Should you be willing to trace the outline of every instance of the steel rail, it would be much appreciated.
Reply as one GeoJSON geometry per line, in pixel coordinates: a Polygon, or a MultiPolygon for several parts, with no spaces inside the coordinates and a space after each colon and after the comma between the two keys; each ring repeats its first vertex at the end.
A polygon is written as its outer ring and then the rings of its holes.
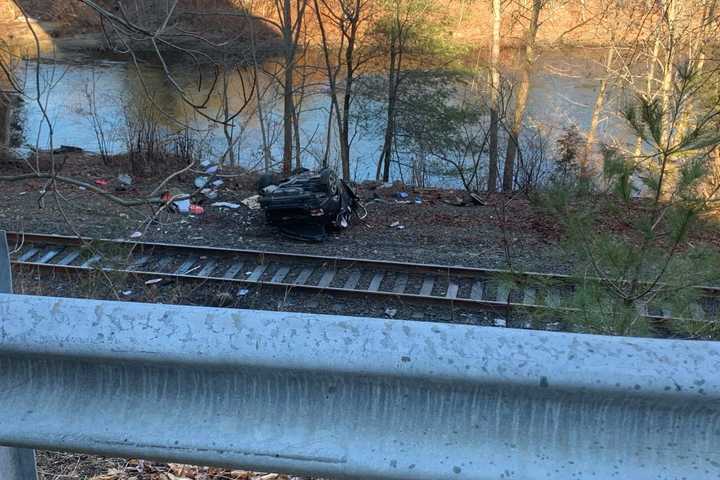
{"type": "MultiPolygon", "coordinates": [[[[569,275],[531,272],[513,272],[505,270],[473,267],[441,265],[340,257],[332,257],[269,251],[119,240],[82,238],[56,235],[8,232],[8,239],[18,244],[59,245],[80,248],[85,245],[106,246],[125,248],[137,255],[153,253],[222,257],[247,257],[255,259],[262,264],[277,262],[291,265],[314,264],[330,269],[361,269],[417,275],[433,275],[452,280],[513,278],[521,281],[544,281],[569,286],[577,283],[578,279],[569,275]]],[[[321,285],[257,278],[250,280],[242,278],[230,278],[208,274],[201,275],[178,272],[116,267],[103,267],[107,269],[144,278],[161,277],[189,282],[228,283],[267,287],[284,291],[304,291],[312,293],[326,293],[345,296],[368,296],[384,298],[394,298],[413,303],[428,304],[444,304],[456,307],[479,308],[501,312],[516,310],[533,312],[544,311],[578,312],[577,308],[539,303],[532,297],[518,301],[510,299],[510,290],[505,291],[504,298],[463,297],[450,294],[449,285],[447,295],[434,295],[422,292],[412,293],[402,290],[381,290],[377,284],[375,289],[351,288],[329,284],[321,285]]],[[[61,265],[45,262],[14,260],[15,264],[38,268],[77,273],[95,270],[95,266],[61,265]]],[[[657,322],[678,321],[692,321],[713,322],[704,318],[689,318],[673,316],[667,312],[655,314],[645,311],[641,316],[657,322]]],[[[720,296],[720,288],[703,286],[685,288],[697,288],[714,297],[720,296]]]]}
{"type": "Polygon", "coordinates": [[[48,449],[339,478],[437,480],[623,478],[637,480],[720,479],[720,344],[711,342],[625,338],[377,319],[11,295],[0,295],[0,393],[0,445],[48,449]]]}

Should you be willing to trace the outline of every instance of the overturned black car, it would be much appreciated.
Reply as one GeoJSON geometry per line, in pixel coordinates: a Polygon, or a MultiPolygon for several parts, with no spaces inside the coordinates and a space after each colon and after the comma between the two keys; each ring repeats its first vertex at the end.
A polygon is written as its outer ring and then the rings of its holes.
{"type": "Polygon", "coordinates": [[[299,240],[320,242],[326,239],[328,229],[341,230],[349,227],[353,216],[364,210],[357,196],[347,184],[338,178],[334,171],[326,168],[316,172],[303,170],[290,177],[276,182],[271,174],[261,176],[258,183],[259,202],[269,223],[278,227],[283,235],[299,240]]]}

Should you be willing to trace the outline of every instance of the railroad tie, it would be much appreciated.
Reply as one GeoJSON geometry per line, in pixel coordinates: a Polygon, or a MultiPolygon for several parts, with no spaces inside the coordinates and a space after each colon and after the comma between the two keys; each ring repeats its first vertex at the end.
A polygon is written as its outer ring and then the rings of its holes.
{"type": "Polygon", "coordinates": [[[62,266],[67,266],[74,262],[81,254],[81,250],[73,250],[67,255],[58,262],[57,261],[57,265],[62,266]]]}
{"type": "Polygon", "coordinates": [[[526,305],[535,305],[537,293],[535,289],[531,287],[529,287],[524,290],[523,303],[526,305]]]}
{"type": "Polygon", "coordinates": [[[183,275],[185,274],[198,262],[199,258],[197,257],[191,257],[187,259],[181,264],[181,265],[175,272],[175,274],[179,275],[183,275]]]}
{"type": "Polygon", "coordinates": [[[309,267],[303,269],[298,276],[295,281],[294,284],[299,285],[304,285],[308,280],[312,274],[313,273],[313,269],[309,267]]]}
{"type": "Polygon", "coordinates": [[[234,279],[239,272],[243,269],[244,264],[245,263],[241,261],[233,264],[226,272],[223,276],[223,278],[228,279],[234,279]]]}
{"type": "Polygon", "coordinates": [[[358,270],[354,270],[350,276],[345,283],[344,288],[348,290],[356,290],[357,286],[362,275],[362,271],[358,270]]]}
{"type": "Polygon", "coordinates": [[[197,276],[202,277],[208,277],[215,269],[217,265],[217,261],[210,259],[205,265],[197,274],[197,276]]]}
{"type": "Polygon", "coordinates": [[[425,277],[420,291],[420,295],[425,296],[430,296],[432,293],[434,287],[435,279],[434,277],[425,277]]]}
{"type": "Polygon", "coordinates": [[[252,272],[251,274],[247,279],[247,281],[252,282],[258,282],[268,267],[268,265],[266,264],[262,264],[257,266],[256,267],[252,272]]]}
{"type": "Polygon", "coordinates": [[[398,274],[396,278],[395,284],[393,292],[399,294],[404,294],[408,281],[408,274],[398,274]]]}
{"type": "Polygon", "coordinates": [[[22,262],[26,262],[27,261],[38,253],[39,253],[41,249],[37,247],[31,247],[18,258],[18,260],[22,262]]]}
{"type": "Polygon", "coordinates": [[[56,247],[58,248],[53,248],[48,251],[37,260],[36,263],[48,263],[59,254],[64,250],[64,247],[56,247]]]}
{"type": "Polygon", "coordinates": [[[100,261],[102,257],[99,255],[94,255],[83,263],[80,268],[87,268],[92,267],[92,266],[100,261]]]}
{"type": "Polygon", "coordinates": [[[545,293],[545,304],[552,308],[558,308],[561,304],[561,299],[559,293],[555,290],[550,290],[545,293]]]}
{"type": "Polygon", "coordinates": [[[279,268],[274,275],[271,280],[272,283],[281,283],[284,281],[288,274],[291,268],[287,267],[283,266],[283,267],[279,268]]]}
{"type": "Polygon", "coordinates": [[[161,257],[159,261],[157,262],[156,267],[158,271],[158,273],[168,273],[164,270],[174,261],[174,258],[170,256],[164,256],[166,257],[161,257]]]}
{"type": "Polygon", "coordinates": [[[321,278],[319,283],[318,286],[322,288],[325,288],[329,286],[334,278],[336,273],[336,269],[331,269],[326,271],[325,271],[321,278]]]}
{"type": "Polygon", "coordinates": [[[497,292],[497,302],[501,303],[505,303],[505,304],[509,302],[509,298],[512,286],[509,282],[502,282],[498,285],[497,292]]]}
{"type": "Polygon", "coordinates": [[[473,300],[480,301],[483,299],[484,285],[482,281],[478,281],[473,284],[471,291],[470,298],[473,300]]]}
{"type": "Polygon", "coordinates": [[[376,272],[373,277],[367,290],[371,292],[375,292],[379,291],[382,282],[384,277],[385,273],[381,271],[382,272],[376,272]]]}
{"type": "Polygon", "coordinates": [[[454,299],[458,297],[457,296],[459,289],[459,284],[452,281],[449,282],[448,289],[447,288],[446,298],[450,299],[454,299]]]}

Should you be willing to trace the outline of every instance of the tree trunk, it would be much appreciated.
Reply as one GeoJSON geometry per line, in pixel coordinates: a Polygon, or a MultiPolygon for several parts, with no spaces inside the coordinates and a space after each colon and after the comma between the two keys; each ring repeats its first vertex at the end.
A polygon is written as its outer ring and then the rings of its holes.
{"type": "Polygon", "coordinates": [[[395,115],[397,96],[397,85],[399,73],[397,71],[398,67],[397,63],[398,57],[395,40],[393,39],[390,52],[388,79],[388,106],[383,146],[381,154],[377,165],[376,176],[376,180],[385,182],[389,182],[389,169],[391,160],[395,129],[395,115]]]}
{"type": "Polygon", "coordinates": [[[524,64],[522,73],[522,77],[516,100],[513,121],[507,145],[502,187],[503,191],[507,192],[512,191],[514,179],[515,162],[519,146],[519,138],[522,128],[522,124],[529,94],[531,69],[534,62],[534,50],[539,23],[539,16],[542,5],[542,0],[533,0],[533,8],[526,39],[524,64]]]}
{"type": "Polygon", "coordinates": [[[358,27],[358,21],[360,14],[360,1],[356,1],[355,6],[355,13],[348,38],[348,43],[345,53],[345,67],[346,71],[345,90],[343,97],[343,104],[342,119],[339,137],[343,179],[349,182],[350,176],[350,126],[349,124],[351,103],[355,69],[354,60],[354,52],[358,27]]]}
{"type": "Polygon", "coordinates": [[[501,9],[501,0],[493,0],[493,28],[491,54],[490,90],[491,114],[489,141],[489,161],[488,184],[488,191],[493,192],[497,191],[498,165],[498,136],[499,124],[500,76],[499,67],[500,45],[501,9]]]}
{"type": "Polygon", "coordinates": [[[605,64],[607,75],[602,78],[599,87],[592,113],[590,127],[587,134],[586,143],[580,165],[580,174],[582,178],[588,178],[597,169],[597,165],[591,165],[592,155],[597,129],[604,106],[607,87],[609,82],[609,74],[612,64],[614,53],[614,47],[610,46],[607,51],[605,64]]]}
{"type": "Polygon", "coordinates": [[[675,38],[676,0],[667,0],[667,32],[665,61],[663,65],[663,77],[661,85],[661,103],[664,114],[664,118],[661,137],[663,146],[661,148],[666,148],[671,140],[672,132],[672,124],[674,120],[670,111],[670,106],[674,75],[675,38]]]}
{"type": "Polygon", "coordinates": [[[285,50],[285,56],[283,92],[283,174],[290,175],[292,168],[293,146],[294,102],[293,96],[294,92],[294,83],[295,43],[292,17],[291,0],[283,0],[283,16],[282,20],[283,32],[283,39],[285,50]]]}
{"type": "MultiPolygon", "coordinates": [[[[648,101],[652,99],[654,96],[653,92],[656,72],[656,67],[659,57],[661,42],[661,37],[657,33],[653,48],[653,49],[649,63],[646,79],[645,92],[645,96],[648,101]]],[[[636,158],[641,156],[643,151],[643,140],[639,136],[636,140],[634,155],[636,158]]]]}

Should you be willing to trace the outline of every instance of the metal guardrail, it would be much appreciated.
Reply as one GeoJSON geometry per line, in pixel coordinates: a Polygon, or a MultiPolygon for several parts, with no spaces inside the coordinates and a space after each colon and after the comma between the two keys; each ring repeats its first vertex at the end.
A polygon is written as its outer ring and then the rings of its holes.
{"type": "Polygon", "coordinates": [[[0,294],[0,444],[19,449],[0,449],[0,479],[27,480],[34,477],[31,447],[344,478],[387,479],[633,479],[720,479],[720,343],[595,336],[389,320],[0,294]]]}
{"type": "MultiPolygon", "coordinates": [[[[35,480],[37,477],[35,455],[33,450],[0,447],[0,480],[35,480]]],[[[7,238],[4,231],[0,230],[0,294],[7,294],[12,293],[13,289],[11,266],[7,238]]],[[[2,315],[4,314],[0,311],[0,342],[2,342],[2,315]]],[[[0,390],[0,409],[2,409],[2,390],[0,390]]]]}
{"type": "Polygon", "coordinates": [[[720,343],[607,337],[375,319],[9,295],[0,295],[0,444],[17,447],[54,449],[347,478],[436,479],[573,479],[577,478],[674,479],[717,479],[720,472],[720,343]]]}

